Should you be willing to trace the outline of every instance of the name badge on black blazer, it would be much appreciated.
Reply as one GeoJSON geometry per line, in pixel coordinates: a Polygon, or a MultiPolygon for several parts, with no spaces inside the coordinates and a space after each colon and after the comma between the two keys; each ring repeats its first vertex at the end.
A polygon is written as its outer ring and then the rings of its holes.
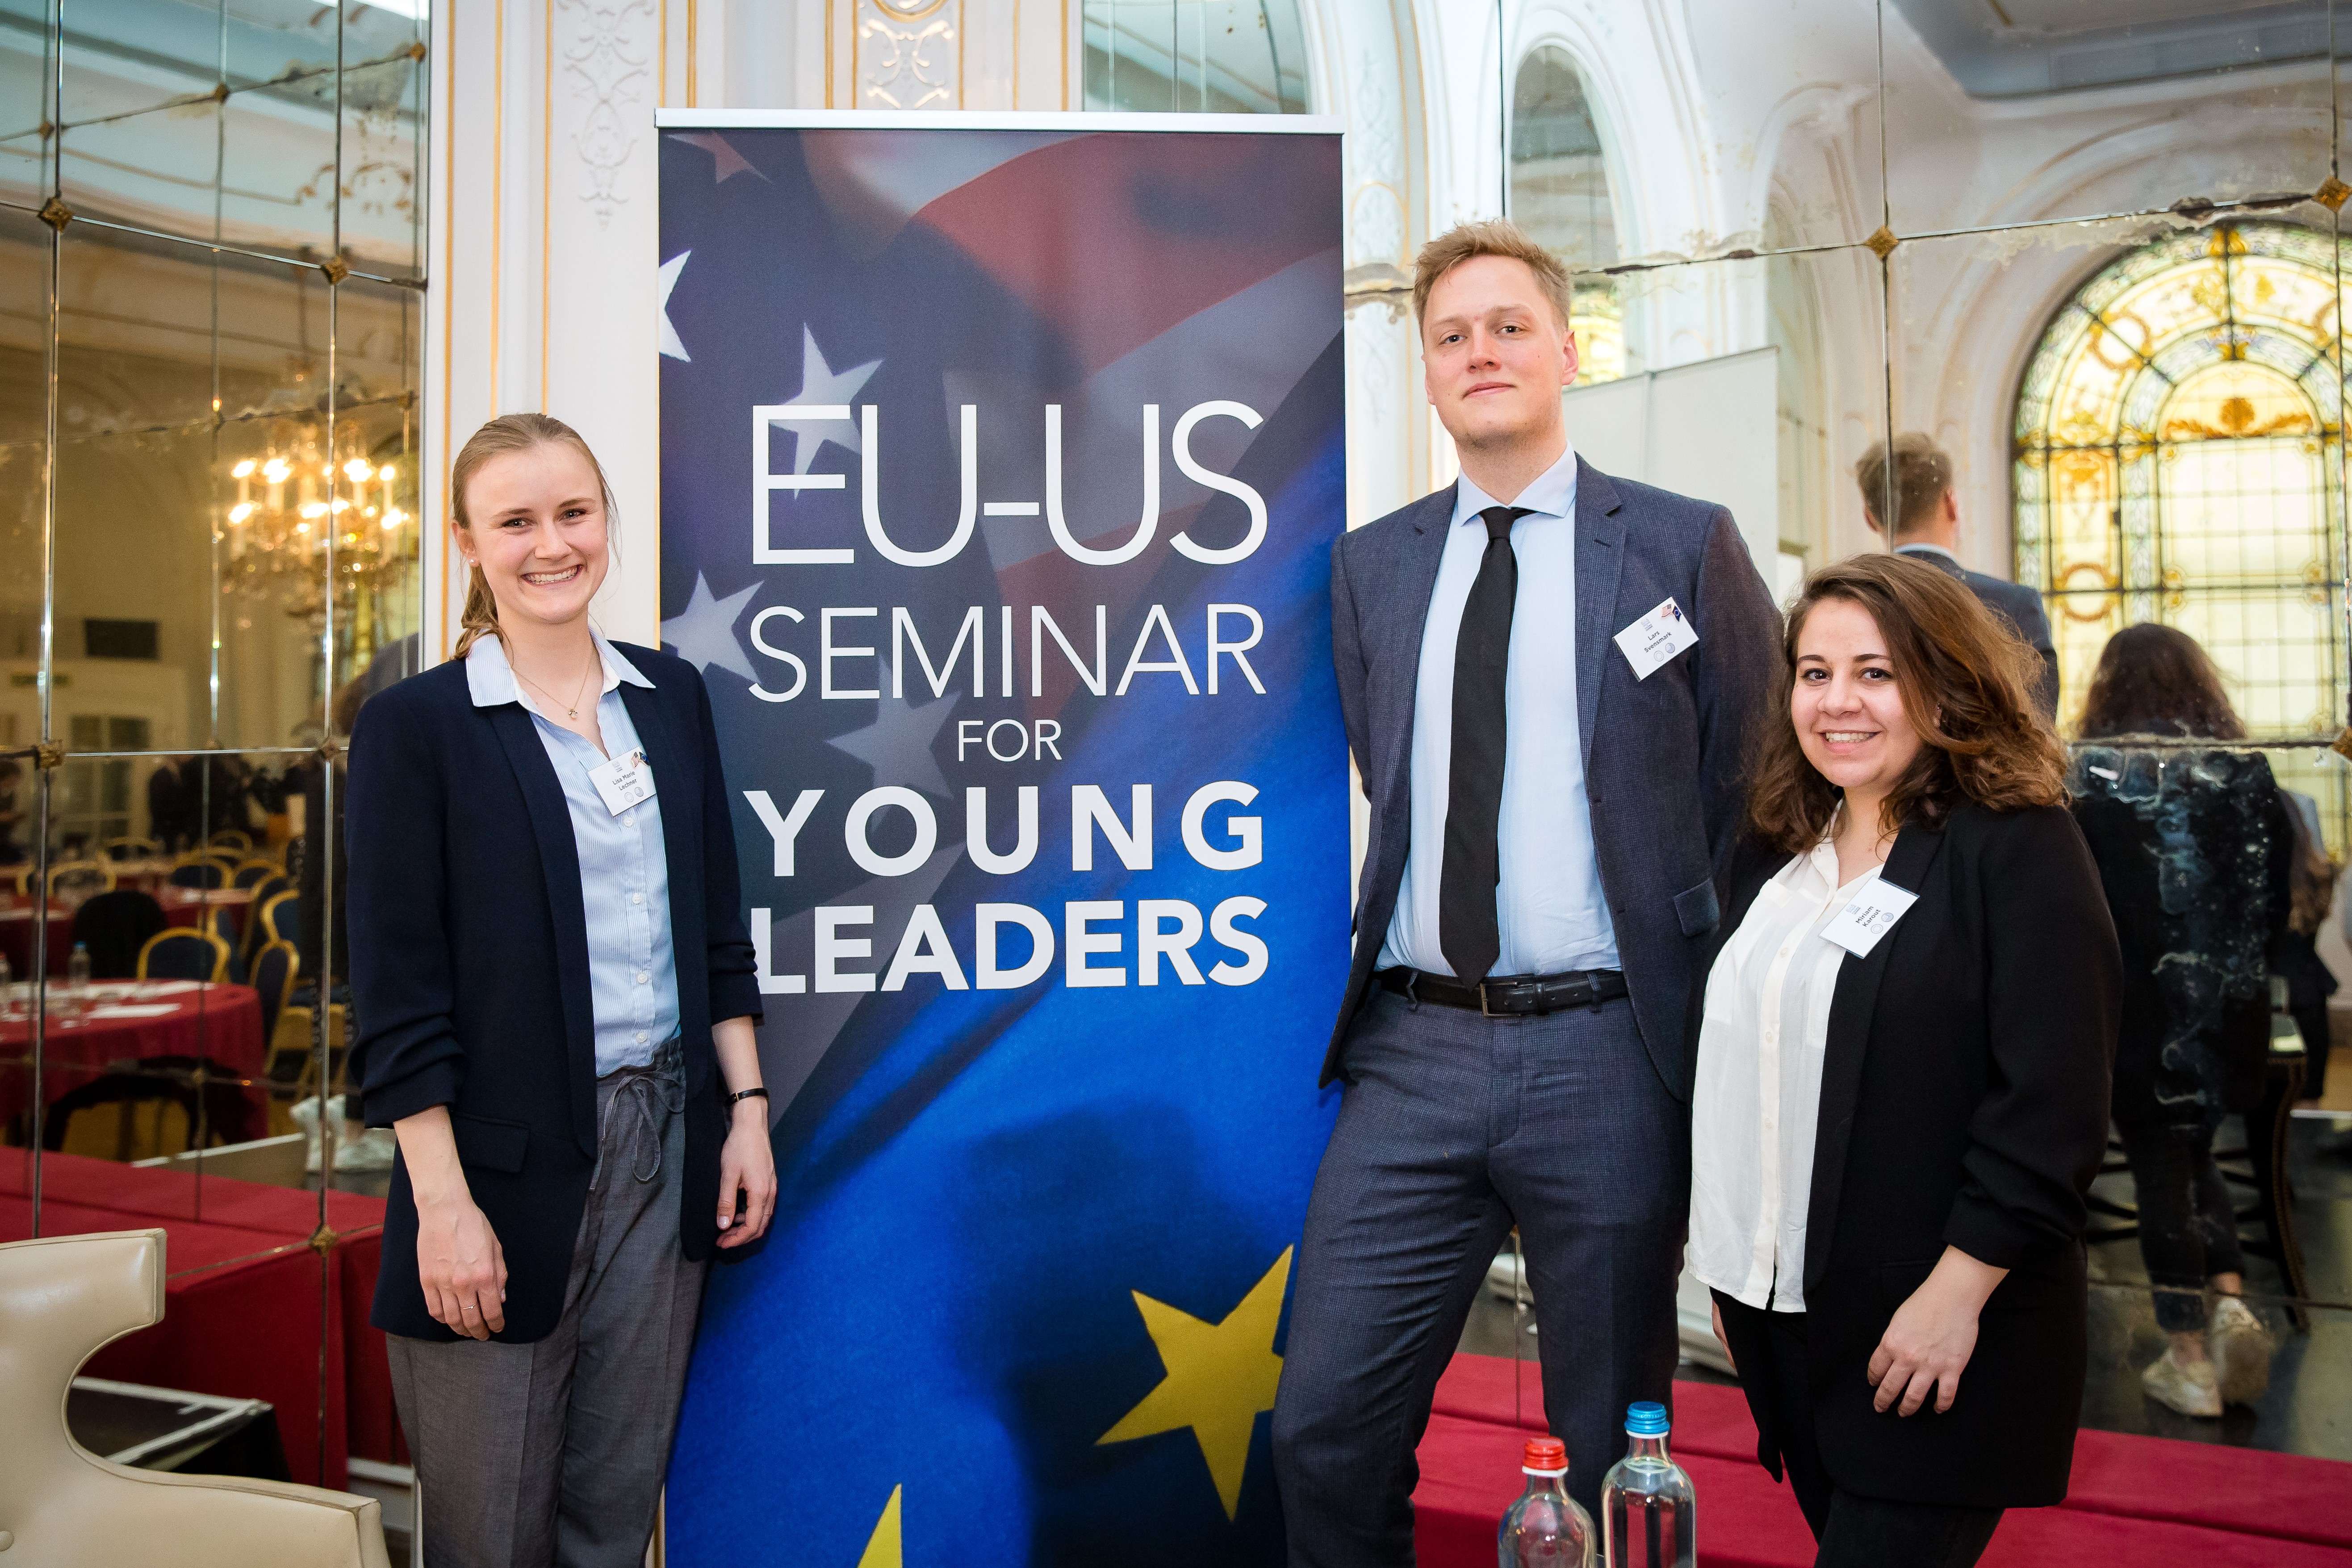
{"type": "Polygon", "coordinates": [[[641,748],[615,756],[591,771],[590,776],[610,813],[617,816],[656,793],[653,773],[641,748]]]}
{"type": "Polygon", "coordinates": [[[1866,956],[1919,895],[1887,882],[1881,876],[1864,888],[1823,930],[1821,935],[1857,957],[1866,956]]]}

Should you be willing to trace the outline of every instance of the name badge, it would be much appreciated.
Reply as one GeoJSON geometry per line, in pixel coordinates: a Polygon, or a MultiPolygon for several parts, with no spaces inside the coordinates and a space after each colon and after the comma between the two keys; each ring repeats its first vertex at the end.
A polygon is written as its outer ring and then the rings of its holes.
{"type": "Polygon", "coordinates": [[[1859,891],[1840,913],[1822,930],[1822,936],[1857,957],[1866,956],[1915,901],[1918,895],[1885,881],[1882,876],[1859,891]]]}
{"type": "Polygon", "coordinates": [[[610,813],[616,816],[656,794],[654,777],[641,748],[614,757],[590,772],[591,778],[610,813]]]}
{"type": "Polygon", "coordinates": [[[1672,596],[1615,635],[1614,640],[1640,681],[1698,641],[1696,634],[1675,600],[1672,596]]]}

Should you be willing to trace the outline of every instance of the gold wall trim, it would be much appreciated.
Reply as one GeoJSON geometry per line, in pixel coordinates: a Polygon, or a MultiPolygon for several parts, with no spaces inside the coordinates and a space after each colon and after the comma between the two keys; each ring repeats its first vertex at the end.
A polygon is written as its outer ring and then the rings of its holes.
{"type": "MultiPolygon", "coordinates": [[[[436,205],[441,210],[444,264],[437,276],[438,289],[444,327],[440,386],[443,443],[431,458],[446,471],[453,454],[451,447],[454,379],[454,300],[449,284],[454,275],[454,205],[456,70],[457,0],[443,0],[447,21],[441,45],[444,54],[445,99],[433,121],[444,141],[445,179],[438,202],[427,207],[429,213],[436,205]]],[[[449,633],[449,539],[442,532],[440,572],[436,573],[439,601],[440,657],[446,660],[453,645],[449,633]]],[[[445,531],[450,518],[419,519],[420,530],[445,531]]],[[[445,509],[454,517],[454,499],[446,493],[446,481],[430,489],[441,494],[445,509]]],[[[427,491],[420,473],[420,494],[427,491]]],[[[420,562],[425,546],[420,536],[420,562]]]]}
{"type": "Polygon", "coordinates": [[[490,250],[488,294],[490,303],[487,377],[489,407],[495,412],[499,405],[499,365],[500,354],[501,291],[499,287],[503,219],[502,196],[503,163],[504,0],[488,0],[494,14],[492,167],[490,250]]]}
{"type": "Polygon", "coordinates": [[[548,27],[539,60],[539,412],[548,412],[548,326],[552,319],[548,313],[548,280],[553,267],[549,256],[555,210],[555,0],[548,0],[548,27]]]}

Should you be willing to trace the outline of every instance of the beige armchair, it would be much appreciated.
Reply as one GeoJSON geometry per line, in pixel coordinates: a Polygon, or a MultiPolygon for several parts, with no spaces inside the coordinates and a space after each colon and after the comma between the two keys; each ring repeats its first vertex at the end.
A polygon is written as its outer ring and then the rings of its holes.
{"type": "Polygon", "coordinates": [[[246,1479],[145,1471],[110,1463],[77,1445],[66,1427],[68,1384],[87,1358],[116,1337],[160,1321],[164,1309],[164,1232],[146,1230],[43,1238],[0,1245],[0,1568],[389,1568],[376,1500],[314,1488],[246,1479]]]}

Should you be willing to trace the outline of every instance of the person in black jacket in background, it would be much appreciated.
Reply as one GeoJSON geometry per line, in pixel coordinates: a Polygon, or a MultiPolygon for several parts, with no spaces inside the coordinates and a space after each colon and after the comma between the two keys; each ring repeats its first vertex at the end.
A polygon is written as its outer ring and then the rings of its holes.
{"type": "Polygon", "coordinates": [[[2032,587],[1966,568],[1957,555],[1960,521],[1951,458],[1925,434],[1908,431],[1894,437],[1891,460],[1887,443],[1874,444],[1857,466],[1856,478],[1864,500],[1866,520],[1874,530],[1884,531],[1883,514],[1891,511],[1897,521],[1890,546],[1895,552],[1917,559],[1958,581],[2032,648],[2041,663],[2028,685],[2034,703],[2044,719],[2054,721],[2059,696],[2059,667],[2051,627],[2039,593],[2032,587]]]}
{"type": "Polygon", "coordinates": [[[1688,1026],[1695,1059],[1689,1268],[1714,1291],[1717,1326],[1758,1423],[1761,1462],[1788,1479],[1820,1542],[1820,1565],[1957,1568],[1977,1562],[2006,1508],[2055,1504],[2065,1497],[2086,1359],[2085,1194],[2103,1156],[2121,976],[2115,937],[2090,857],[2064,805],[2063,753],[2025,696],[2032,656],[1963,586],[1929,564],[1873,554],[1817,572],[1790,614],[1774,718],[1763,728],[1744,833],[1727,870],[1727,916],[1700,969],[1688,1026]]]}
{"type": "Polygon", "coordinates": [[[454,541],[473,569],[457,658],[380,692],[359,711],[350,750],[348,923],[367,1119],[398,1136],[372,1323],[384,1330],[396,1403],[417,1466],[427,1547],[437,1568],[636,1568],[646,1552],[672,1442],[709,1258],[758,1239],[773,1214],[775,1181],[754,1027],[761,1003],[739,901],[735,844],[709,699],[693,666],[654,649],[613,644],[592,627],[587,609],[610,562],[609,490],[586,445],[560,421],[531,413],[491,420],[453,463],[454,541]]]}
{"type": "Polygon", "coordinates": [[[2251,1109],[2262,1096],[2270,1035],[2269,948],[2289,923],[2294,827],[2266,760],[2254,751],[2130,745],[2130,738],[2238,740],[2245,735],[2210,658],[2194,639],[2168,626],[2146,622],[2119,631],[2104,648],[2085,703],[2073,777],[2077,818],[2097,860],[2126,959],[2126,985],[2115,1080],[2114,1115],[2135,1180],[2139,1239],[2168,1349],[2142,1373],[2147,1395],[2186,1415],[2219,1417],[2225,1404],[2252,1402],[2267,1386],[2271,1336],[2242,1300],[2242,1262],[2232,1205],[2211,1152],[2223,1116],[2251,1109]],[[2210,1323],[2204,1298],[2209,1285],[2217,1297],[2210,1323]]]}

